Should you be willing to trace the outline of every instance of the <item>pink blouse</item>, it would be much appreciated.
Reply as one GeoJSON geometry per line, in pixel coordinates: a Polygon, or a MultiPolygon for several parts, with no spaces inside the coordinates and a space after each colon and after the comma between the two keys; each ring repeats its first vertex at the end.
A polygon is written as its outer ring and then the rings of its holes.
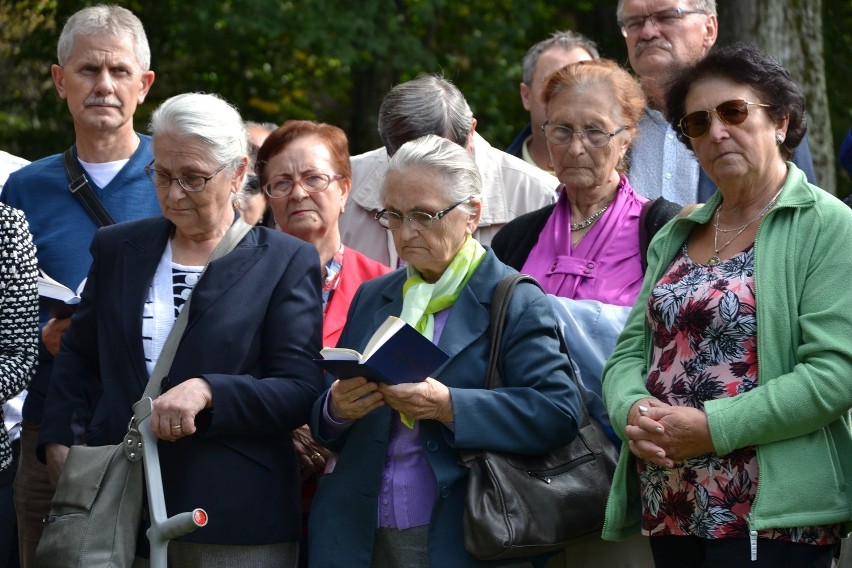
{"type": "Polygon", "coordinates": [[[634,192],[625,176],[621,175],[615,198],[606,211],[576,246],[572,246],[571,231],[571,212],[567,194],[563,189],[553,211],[542,230],[523,267],[522,272],[533,276],[539,281],[546,292],[558,296],[576,299],[588,299],[621,306],[632,306],[641,288],[643,276],[639,243],[640,215],[643,204],[649,200],[634,192]]]}

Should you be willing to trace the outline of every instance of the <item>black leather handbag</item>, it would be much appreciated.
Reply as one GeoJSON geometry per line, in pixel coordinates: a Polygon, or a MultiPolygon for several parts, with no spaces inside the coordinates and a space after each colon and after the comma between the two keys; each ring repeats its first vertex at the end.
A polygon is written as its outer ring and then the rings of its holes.
{"type": "MultiPolygon", "coordinates": [[[[469,468],[464,523],[465,549],[472,555],[485,561],[526,557],[557,551],[572,543],[599,537],[603,522],[607,498],[618,457],[618,451],[583,405],[583,413],[578,434],[570,444],[544,455],[524,455],[490,451],[462,452],[462,463],[469,468]]],[[[540,286],[531,276],[512,274],[504,278],[495,291],[491,309],[492,337],[486,388],[499,388],[502,384],[497,364],[505,316],[514,287],[524,281],[540,286]]],[[[582,394],[575,366],[571,360],[571,378],[582,394]]],[[[560,333],[563,351],[570,360],[567,347],[560,333]]]]}

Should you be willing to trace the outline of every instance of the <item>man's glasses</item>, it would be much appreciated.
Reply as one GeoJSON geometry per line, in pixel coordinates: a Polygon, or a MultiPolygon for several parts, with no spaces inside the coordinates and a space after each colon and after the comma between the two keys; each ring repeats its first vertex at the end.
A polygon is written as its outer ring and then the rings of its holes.
{"type": "Polygon", "coordinates": [[[625,127],[621,127],[612,132],[596,128],[592,128],[580,131],[576,131],[562,125],[546,124],[541,127],[548,142],[555,145],[563,145],[571,143],[574,135],[579,135],[581,140],[586,147],[595,148],[600,148],[607,145],[614,136],[625,130],[625,127]]]}
{"type": "Polygon", "coordinates": [[[715,113],[723,124],[733,126],[742,124],[748,116],[748,106],[768,107],[772,106],[767,104],[751,102],[739,99],[723,102],[713,109],[696,111],[688,114],[679,121],[680,130],[685,136],[691,139],[697,139],[707,134],[710,129],[712,118],[711,113],[715,113]]]}
{"type": "Polygon", "coordinates": [[[341,179],[345,176],[339,175],[332,176],[325,174],[308,174],[300,179],[284,178],[266,184],[263,189],[272,198],[284,198],[290,195],[297,184],[301,186],[307,193],[317,193],[325,191],[329,186],[332,181],[341,179]]]}
{"type": "Polygon", "coordinates": [[[144,169],[147,176],[149,177],[156,187],[163,188],[169,187],[173,181],[177,181],[180,186],[187,192],[199,192],[205,189],[208,182],[220,172],[224,169],[227,164],[221,166],[209,176],[191,175],[172,177],[165,173],[153,168],[154,160],[152,160],[144,169]]]}
{"type": "Polygon", "coordinates": [[[626,18],[618,23],[624,37],[637,34],[644,28],[646,20],[650,20],[653,26],[657,28],[669,28],[675,26],[688,15],[699,14],[707,15],[707,12],[702,10],[686,10],[679,8],[667,9],[658,11],[645,16],[635,16],[626,18]]]}
{"type": "Polygon", "coordinates": [[[440,220],[451,211],[457,207],[470,201],[473,197],[468,197],[432,215],[421,211],[412,211],[406,214],[402,214],[384,209],[376,213],[375,218],[381,226],[392,231],[399,230],[406,220],[411,227],[419,231],[424,231],[428,230],[432,227],[434,222],[440,220]]]}

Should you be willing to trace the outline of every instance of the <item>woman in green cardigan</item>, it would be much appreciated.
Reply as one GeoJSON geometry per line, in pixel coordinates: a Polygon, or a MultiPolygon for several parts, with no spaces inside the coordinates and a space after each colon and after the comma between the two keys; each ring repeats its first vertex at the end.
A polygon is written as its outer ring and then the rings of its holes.
{"type": "Polygon", "coordinates": [[[781,66],[754,47],[740,44],[716,51],[679,77],[669,93],[668,108],[674,126],[719,189],[707,204],[665,226],[651,244],[643,289],[604,373],[603,392],[613,426],[625,439],[608,506],[603,538],[621,539],[640,530],[649,536],[656,566],[831,566],[833,555],[852,520],[848,484],[852,469],[852,439],[849,412],[852,402],[852,314],[848,282],[852,269],[852,210],[812,184],[788,159],[806,131],[803,95],[781,66]]]}

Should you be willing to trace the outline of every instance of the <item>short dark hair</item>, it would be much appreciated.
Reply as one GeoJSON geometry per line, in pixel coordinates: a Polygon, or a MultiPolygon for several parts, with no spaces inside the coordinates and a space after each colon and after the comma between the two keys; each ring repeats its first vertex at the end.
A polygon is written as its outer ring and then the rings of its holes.
{"type": "Polygon", "coordinates": [[[783,158],[789,160],[807,132],[807,119],[804,106],[805,102],[803,93],[784,67],[754,44],[739,42],[731,45],[712,49],[707,56],[695,65],[682,71],[674,80],[668,91],[666,105],[670,122],[678,137],[688,148],[692,149],[691,141],[680,131],[679,122],[686,113],[685,99],[695,84],[704,80],[717,78],[730,80],[753,88],[761,98],[760,102],[770,105],[767,111],[773,120],[781,120],[785,115],[789,115],[786,137],[779,149],[783,158]]]}

